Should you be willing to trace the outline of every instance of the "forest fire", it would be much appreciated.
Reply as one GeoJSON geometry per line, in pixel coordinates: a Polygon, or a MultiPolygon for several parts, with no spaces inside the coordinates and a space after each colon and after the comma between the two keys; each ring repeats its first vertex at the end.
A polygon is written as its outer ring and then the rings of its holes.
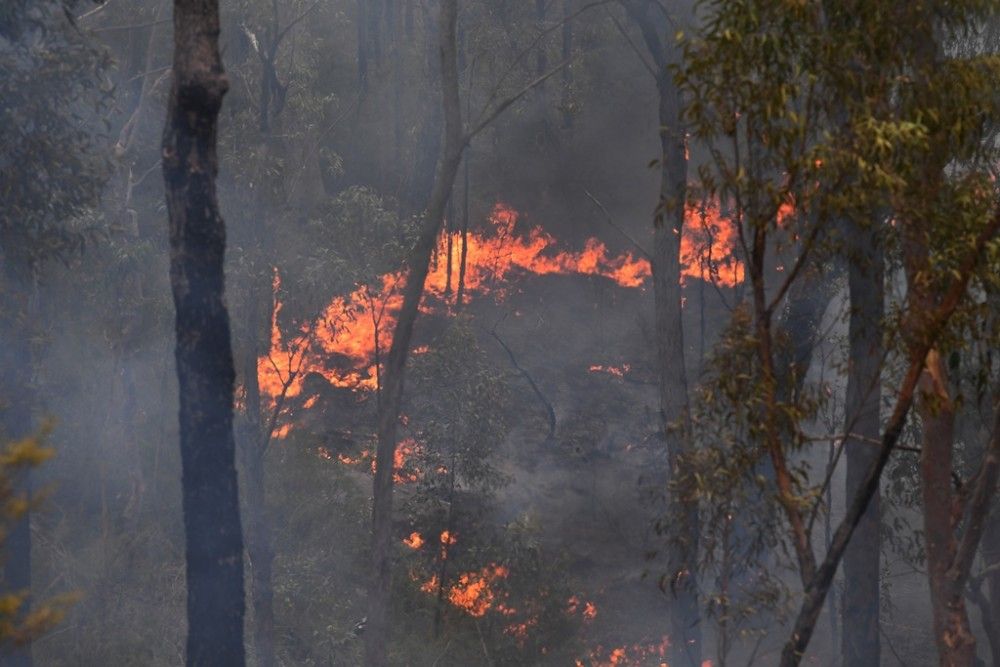
{"type": "Polygon", "coordinates": [[[591,365],[587,370],[591,373],[604,373],[619,378],[624,378],[625,374],[631,370],[630,364],[623,364],[618,366],[591,365]]]}
{"type": "Polygon", "coordinates": [[[681,279],[683,285],[692,278],[714,283],[719,286],[734,287],[744,280],[744,267],[738,259],[738,231],[732,221],[722,215],[720,208],[716,202],[707,202],[700,206],[688,206],[686,210],[684,232],[681,239],[681,279]]]}
{"type": "Polygon", "coordinates": [[[585,621],[592,621],[597,615],[597,607],[593,602],[581,600],[578,596],[574,595],[569,598],[566,610],[568,614],[573,615],[579,612],[585,621]]]}
{"type": "MultiPolygon", "coordinates": [[[[575,667],[621,667],[645,665],[655,661],[661,667],[666,667],[665,657],[668,649],[671,644],[669,638],[663,637],[660,642],[653,644],[636,644],[616,647],[608,649],[599,646],[589,654],[587,663],[579,659],[575,660],[575,667]]],[[[711,661],[704,661],[702,667],[711,667],[711,661]]]]}
{"type": "MultiPolygon", "coordinates": [[[[446,587],[445,597],[455,607],[474,617],[481,617],[493,609],[504,615],[510,615],[516,613],[515,609],[499,604],[494,605],[500,596],[493,588],[497,581],[505,579],[509,576],[509,568],[496,564],[490,564],[477,571],[462,573],[454,583],[446,587]]],[[[436,593],[439,586],[439,578],[435,575],[421,585],[420,590],[425,593],[436,593]]]]}
{"type": "Polygon", "coordinates": [[[419,532],[414,531],[408,537],[403,539],[403,543],[408,547],[412,549],[417,549],[421,548],[425,541],[419,532]]]}
{"type": "MultiPolygon", "coordinates": [[[[394,470],[393,479],[396,484],[404,484],[419,481],[423,476],[423,471],[411,465],[410,461],[421,452],[422,446],[412,438],[406,438],[399,442],[394,455],[394,470]]],[[[341,464],[349,466],[356,466],[368,461],[372,475],[376,471],[376,456],[370,449],[363,449],[358,456],[349,456],[345,454],[338,454],[337,459],[341,464]]],[[[321,458],[332,458],[326,448],[321,448],[321,458]],[[324,457],[323,452],[327,452],[324,457]]]]}
{"type": "MultiPolygon", "coordinates": [[[[390,345],[395,316],[401,306],[405,274],[400,272],[383,275],[375,285],[360,285],[348,295],[334,297],[318,317],[301,325],[292,337],[286,339],[278,323],[282,305],[278,296],[281,281],[276,269],[274,276],[275,301],[272,311],[270,351],[258,359],[259,386],[276,410],[284,400],[301,395],[304,377],[313,372],[324,377],[331,385],[365,392],[379,389],[379,366],[390,345]]],[[[649,260],[627,253],[612,256],[603,242],[593,238],[587,240],[582,251],[559,251],[557,239],[536,226],[523,235],[515,234],[520,213],[506,204],[497,203],[490,214],[487,231],[467,234],[464,287],[467,295],[492,294],[501,301],[506,296],[505,287],[515,275],[573,274],[602,276],[625,288],[641,288],[651,276],[649,260]]],[[[735,257],[736,231],[715,204],[689,208],[681,248],[682,282],[694,277],[731,287],[743,279],[743,268],[735,257]]],[[[436,259],[427,278],[424,311],[450,308],[450,296],[456,291],[462,250],[461,233],[441,234],[436,259]]],[[[604,371],[622,378],[628,368],[591,368],[592,372],[604,371]]],[[[287,429],[274,434],[278,439],[287,435],[287,429]]],[[[316,404],[311,397],[306,406],[316,404]]]]}

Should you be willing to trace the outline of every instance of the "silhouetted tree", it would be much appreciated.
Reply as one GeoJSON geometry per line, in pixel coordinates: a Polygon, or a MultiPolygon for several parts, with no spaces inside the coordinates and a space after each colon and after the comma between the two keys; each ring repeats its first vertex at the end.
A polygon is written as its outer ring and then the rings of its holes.
{"type": "Polygon", "coordinates": [[[173,80],[163,138],[163,168],[170,227],[170,277],[176,311],[176,361],[180,395],[180,437],[186,550],[188,635],[186,656],[188,665],[240,665],[244,663],[243,630],[244,603],[243,546],[238,499],[233,428],[234,372],[228,315],[224,299],[225,224],[218,210],[215,181],[217,173],[217,119],[228,84],[218,48],[220,26],[217,0],[175,0],[173,80]]]}

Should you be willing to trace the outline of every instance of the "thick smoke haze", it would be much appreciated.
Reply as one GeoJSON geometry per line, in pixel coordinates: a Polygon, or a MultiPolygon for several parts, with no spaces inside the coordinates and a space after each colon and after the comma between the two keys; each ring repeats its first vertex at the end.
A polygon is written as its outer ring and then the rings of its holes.
{"type": "MultiPolygon", "coordinates": [[[[225,295],[236,375],[232,400],[243,548],[245,662],[254,665],[689,667],[749,665],[988,665],[1000,655],[1000,526],[996,519],[997,261],[995,206],[995,3],[896,3],[856,3],[853,12],[825,3],[536,0],[237,0],[221,3],[219,46],[229,85],[218,115],[216,199],[225,225],[225,295]],[[403,374],[393,364],[407,285],[428,262],[403,374]],[[392,476],[389,569],[379,569],[377,467],[392,476]],[[453,84],[464,130],[453,180],[447,170],[453,84]],[[828,589],[818,581],[846,523],[855,541],[836,556],[828,589]],[[385,422],[396,426],[392,466],[377,457],[385,422]],[[819,599],[801,652],[794,651],[811,598],[819,599]],[[875,481],[857,513],[858,480],[871,469],[875,481]],[[426,229],[437,230],[429,258],[418,253],[426,229]],[[441,16],[458,11],[454,34],[441,16]]],[[[0,435],[11,456],[0,467],[5,594],[25,593],[12,608],[0,597],[0,663],[14,665],[199,665],[189,645],[189,546],[183,492],[176,322],[162,145],[175,68],[174,11],[217,2],[15,0],[0,10],[0,365],[0,435]]]]}

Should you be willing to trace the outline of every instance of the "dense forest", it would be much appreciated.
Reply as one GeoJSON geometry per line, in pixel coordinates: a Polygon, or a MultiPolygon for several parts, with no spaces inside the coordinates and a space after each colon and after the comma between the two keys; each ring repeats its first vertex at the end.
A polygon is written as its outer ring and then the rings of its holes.
{"type": "Polygon", "coordinates": [[[194,665],[682,667],[1000,665],[1000,190],[1000,1],[956,0],[2,0],[0,25],[0,665],[194,665]]]}

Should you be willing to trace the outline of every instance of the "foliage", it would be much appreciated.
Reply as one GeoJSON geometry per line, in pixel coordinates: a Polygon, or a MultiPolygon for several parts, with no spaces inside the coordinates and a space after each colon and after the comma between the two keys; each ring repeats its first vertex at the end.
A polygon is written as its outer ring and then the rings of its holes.
{"type": "MultiPolygon", "coordinates": [[[[997,113],[994,91],[1000,79],[997,57],[989,52],[946,58],[935,52],[935,39],[951,40],[994,16],[993,3],[949,3],[945,12],[932,3],[893,4],[715,0],[702,3],[703,22],[694,37],[682,37],[685,59],[674,74],[686,97],[693,137],[706,143],[711,158],[699,168],[698,196],[715,196],[732,211],[749,280],[750,300],[738,309],[715,355],[710,374],[697,399],[695,436],[701,448],[685,474],[694,476],[709,533],[704,539],[703,564],[717,572],[736,531],[729,514],[752,525],[765,516],[767,534],[781,533],[774,544],[759,544],[749,531],[734,542],[744,544],[751,568],[765,569],[777,554],[808,583],[814,521],[825,509],[823,499],[837,456],[823,474],[810,474],[803,445],[833,437],[816,428],[820,393],[807,387],[799,396],[782,389],[777,316],[794,282],[828,262],[849,259],[839,239],[845,220],[874,231],[888,247],[892,266],[907,269],[907,294],[892,304],[881,334],[893,347],[887,368],[902,361],[915,340],[925,335],[913,294],[942,294],[975,247],[975,239],[994,213],[996,193],[989,170],[997,158],[987,121],[997,113]],[[734,511],[748,501],[766,505],[752,514],[734,511]],[[914,272],[914,255],[924,258],[914,272]]],[[[978,336],[961,324],[979,301],[969,293],[947,333],[936,342],[943,350],[955,349],[962,337],[978,336]]],[[[717,588],[748,565],[728,563],[717,588]]],[[[993,270],[987,261],[981,277],[993,270]]]]}
{"type": "MultiPolygon", "coordinates": [[[[51,424],[46,424],[39,433],[19,440],[5,441],[0,449],[0,548],[14,525],[25,517],[29,510],[38,506],[39,497],[26,495],[18,481],[52,457],[53,451],[44,444],[52,429],[51,424]]],[[[0,649],[7,649],[12,645],[22,645],[41,636],[62,621],[68,607],[77,599],[77,595],[65,595],[40,603],[35,601],[27,614],[22,609],[29,597],[30,591],[0,591],[0,649]]]]}
{"type": "Polygon", "coordinates": [[[100,194],[109,166],[107,155],[101,152],[92,130],[108,102],[109,83],[103,73],[109,64],[108,54],[87,41],[71,21],[61,1],[26,2],[19,0],[5,4],[0,17],[0,206],[0,250],[8,261],[30,266],[49,258],[64,259],[75,253],[101,229],[97,222],[85,220],[100,194]]]}

